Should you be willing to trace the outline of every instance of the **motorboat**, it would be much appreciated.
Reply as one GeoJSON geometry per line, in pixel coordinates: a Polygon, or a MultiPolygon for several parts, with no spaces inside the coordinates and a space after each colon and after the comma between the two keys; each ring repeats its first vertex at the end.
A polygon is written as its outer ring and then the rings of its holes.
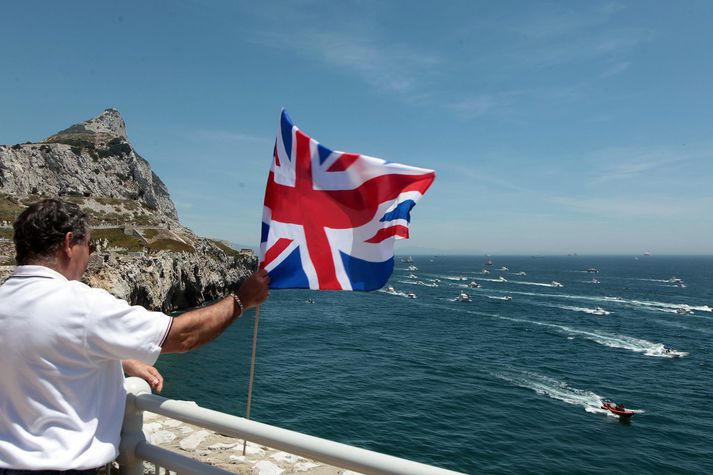
{"type": "Polygon", "coordinates": [[[606,311],[606,310],[602,308],[597,306],[598,307],[595,307],[591,313],[591,314],[595,315],[606,316],[604,315],[608,315],[612,312],[606,311]]]}
{"type": "Polygon", "coordinates": [[[496,278],[494,281],[499,282],[507,282],[507,281],[503,276],[499,276],[497,280],[496,278]]]}
{"type": "Polygon", "coordinates": [[[396,291],[394,287],[392,286],[388,286],[386,290],[389,293],[395,293],[396,291]]]}
{"type": "Polygon", "coordinates": [[[586,272],[591,273],[599,273],[599,271],[598,269],[594,267],[591,267],[587,269],[586,272]]]}
{"type": "Polygon", "coordinates": [[[410,293],[407,293],[407,298],[412,299],[416,299],[416,294],[412,292],[408,292],[410,293]]]}
{"type": "Polygon", "coordinates": [[[503,271],[508,271],[509,269],[508,267],[504,266],[503,266],[498,270],[503,271]]]}
{"type": "Polygon", "coordinates": [[[616,415],[621,419],[628,419],[632,417],[636,412],[629,410],[625,408],[624,404],[616,404],[612,402],[606,401],[602,403],[601,408],[606,410],[616,415]]]}
{"type": "Polygon", "coordinates": [[[595,278],[593,278],[590,282],[590,283],[594,284],[598,284],[601,282],[595,278]]]}
{"type": "Polygon", "coordinates": [[[560,283],[556,281],[552,281],[551,284],[552,287],[559,288],[564,287],[563,284],[560,283]]]}
{"type": "Polygon", "coordinates": [[[491,266],[493,265],[493,261],[491,259],[487,259],[485,263],[486,266],[491,266]]]}
{"type": "Polygon", "coordinates": [[[467,285],[471,288],[480,288],[480,283],[479,285],[476,281],[472,281],[467,285]]]}
{"type": "Polygon", "coordinates": [[[490,271],[488,269],[484,269],[480,272],[485,275],[487,274],[490,274],[490,271]]]}
{"type": "Polygon", "coordinates": [[[522,271],[515,273],[512,275],[521,276],[525,276],[527,275],[526,272],[522,271]]]}
{"type": "Polygon", "coordinates": [[[410,271],[415,271],[419,269],[414,265],[411,265],[407,267],[407,270],[410,271]]]}
{"type": "Polygon", "coordinates": [[[310,304],[314,304],[315,302],[316,301],[312,298],[308,298],[306,301],[306,303],[310,304]]]}
{"type": "Polygon", "coordinates": [[[471,298],[470,297],[467,293],[463,292],[462,291],[456,299],[456,301],[461,302],[471,302],[471,298]]]}
{"type": "Polygon", "coordinates": [[[693,310],[690,308],[686,307],[676,308],[676,313],[680,315],[690,315],[694,314],[693,310]]]}
{"type": "Polygon", "coordinates": [[[416,279],[419,277],[413,274],[409,274],[407,277],[407,278],[412,279],[416,279]]]}
{"type": "Polygon", "coordinates": [[[669,357],[676,358],[682,357],[688,354],[674,349],[668,348],[664,346],[661,351],[661,354],[669,357]]]}

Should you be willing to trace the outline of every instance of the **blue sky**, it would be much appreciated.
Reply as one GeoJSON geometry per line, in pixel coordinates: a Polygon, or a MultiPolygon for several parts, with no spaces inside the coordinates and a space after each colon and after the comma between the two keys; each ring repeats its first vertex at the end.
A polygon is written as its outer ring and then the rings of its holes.
{"type": "Polygon", "coordinates": [[[199,234],[257,246],[265,183],[281,107],[285,107],[298,126],[326,146],[437,170],[437,181],[413,211],[412,239],[399,245],[401,252],[450,252],[494,254],[713,254],[713,3],[706,1],[658,2],[402,1],[343,1],[239,2],[202,0],[161,2],[27,1],[3,4],[3,26],[0,30],[0,144],[35,141],[114,106],[123,114],[131,142],[167,184],[182,221],[199,234]]]}

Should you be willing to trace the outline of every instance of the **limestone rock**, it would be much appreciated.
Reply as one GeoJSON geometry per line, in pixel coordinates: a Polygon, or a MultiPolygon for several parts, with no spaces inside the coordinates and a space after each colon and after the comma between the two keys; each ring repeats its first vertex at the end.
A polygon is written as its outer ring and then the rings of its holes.
{"type": "Polygon", "coordinates": [[[117,109],[107,109],[95,118],[76,124],[49,137],[42,142],[0,146],[0,281],[13,270],[14,248],[9,224],[28,204],[44,197],[58,197],[79,203],[93,218],[93,237],[108,236],[100,240],[99,251],[92,256],[83,281],[89,285],[102,288],[131,303],[166,312],[196,306],[221,297],[238,286],[255,269],[257,262],[254,254],[237,252],[220,242],[199,237],[179,222],[175,206],[165,185],[129,142],[124,121],[117,109]]]}

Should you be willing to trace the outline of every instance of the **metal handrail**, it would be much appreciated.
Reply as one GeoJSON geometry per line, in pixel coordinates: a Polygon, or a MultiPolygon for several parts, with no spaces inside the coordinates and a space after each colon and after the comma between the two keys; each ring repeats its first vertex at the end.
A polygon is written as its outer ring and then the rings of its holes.
{"type": "Polygon", "coordinates": [[[143,411],[148,411],[218,432],[227,436],[240,438],[339,467],[369,474],[432,475],[456,474],[456,472],[344,444],[269,425],[194,405],[190,405],[151,394],[148,384],[139,378],[127,378],[126,386],[128,393],[119,461],[122,474],[143,474],[142,459],[182,474],[222,474],[231,473],[147,443],[142,433],[143,411]]]}

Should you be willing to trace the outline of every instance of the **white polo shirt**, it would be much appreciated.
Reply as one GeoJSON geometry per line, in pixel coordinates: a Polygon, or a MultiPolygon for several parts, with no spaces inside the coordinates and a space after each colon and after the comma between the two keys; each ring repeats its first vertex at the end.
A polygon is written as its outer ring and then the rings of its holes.
{"type": "Polygon", "coordinates": [[[139,306],[131,306],[103,290],[92,288],[78,281],[69,281],[54,270],[41,266],[20,266],[0,288],[0,468],[40,470],[90,469],[106,464],[117,456],[126,397],[121,359],[138,359],[150,365],[156,362],[173,318],[159,312],[151,312],[139,306]]]}

